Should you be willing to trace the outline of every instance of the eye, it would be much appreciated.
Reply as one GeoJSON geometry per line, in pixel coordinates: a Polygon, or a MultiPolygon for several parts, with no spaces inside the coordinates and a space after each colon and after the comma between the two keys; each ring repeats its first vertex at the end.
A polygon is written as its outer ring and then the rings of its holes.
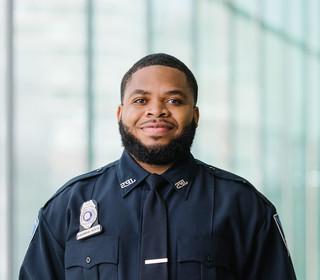
{"type": "Polygon", "coordinates": [[[133,99],[133,103],[138,104],[145,104],[146,102],[147,101],[143,98],[138,98],[134,100],[133,99]]]}
{"type": "Polygon", "coordinates": [[[176,98],[171,98],[166,101],[170,104],[179,105],[183,103],[184,102],[180,99],[176,98]]]}

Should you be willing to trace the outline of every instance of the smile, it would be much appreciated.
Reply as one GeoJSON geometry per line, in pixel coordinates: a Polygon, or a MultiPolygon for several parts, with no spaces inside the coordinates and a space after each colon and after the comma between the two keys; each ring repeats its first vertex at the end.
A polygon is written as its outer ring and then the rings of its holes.
{"type": "Polygon", "coordinates": [[[166,122],[149,122],[151,123],[147,123],[141,126],[141,128],[143,131],[145,133],[152,136],[161,136],[166,134],[171,131],[174,127],[175,126],[171,124],[166,122]]]}

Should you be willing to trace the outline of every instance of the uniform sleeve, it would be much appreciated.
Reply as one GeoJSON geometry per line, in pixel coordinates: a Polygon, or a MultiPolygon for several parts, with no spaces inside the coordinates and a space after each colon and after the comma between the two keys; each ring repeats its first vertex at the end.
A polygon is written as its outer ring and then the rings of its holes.
{"type": "Polygon", "coordinates": [[[251,249],[251,256],[250,260],[247,264],[247,275],[246,279],[259,279],[263,280],[272,279],[278,279],[295,280],[296,278],[290,255],[278,215],[273,207],[268,207],[265,219],[257,235],[257,237],[251,249]]]}
{"type": "Polygon", "coordinates": [[[64,249],[58,242],[53,234],[50,230],[49,226],[41,210],[40,209],[38,220],[39,218],[39,223],[28,249],[22,264],[19,275],[19,280],[27,280],[31,279],[35,280],[50,279],[64,279],[64,249]]]}

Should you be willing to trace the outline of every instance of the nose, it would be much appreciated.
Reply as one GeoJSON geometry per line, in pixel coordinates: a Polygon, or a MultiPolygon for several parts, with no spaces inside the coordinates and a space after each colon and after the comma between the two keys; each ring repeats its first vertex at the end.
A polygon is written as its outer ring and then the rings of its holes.
{"type": "Polygon", "coordinates": [[[165,117],[169,115],[169,112],[166,106],[163,102],[159,101],[152,101],[154,102],[150,102],[146,112],[148,116],[159,117],[165,117]]]}

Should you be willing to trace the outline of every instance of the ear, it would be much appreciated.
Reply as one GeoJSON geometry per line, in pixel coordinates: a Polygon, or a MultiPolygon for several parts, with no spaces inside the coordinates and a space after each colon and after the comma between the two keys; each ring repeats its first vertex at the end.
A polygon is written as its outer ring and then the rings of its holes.
{"type": "Polygon", "coordinates": [[[123,105],[119,105],[117,109],[117,112],[116,112],[118,123],[121,119],[123,105]]]}
{"type": "Polygon", "coordinates": [[[197,126],[198,126],[199,119],[200,117],[199,108],[196,106],[194,106],[193,117],[194,120],[197,126]]]}

